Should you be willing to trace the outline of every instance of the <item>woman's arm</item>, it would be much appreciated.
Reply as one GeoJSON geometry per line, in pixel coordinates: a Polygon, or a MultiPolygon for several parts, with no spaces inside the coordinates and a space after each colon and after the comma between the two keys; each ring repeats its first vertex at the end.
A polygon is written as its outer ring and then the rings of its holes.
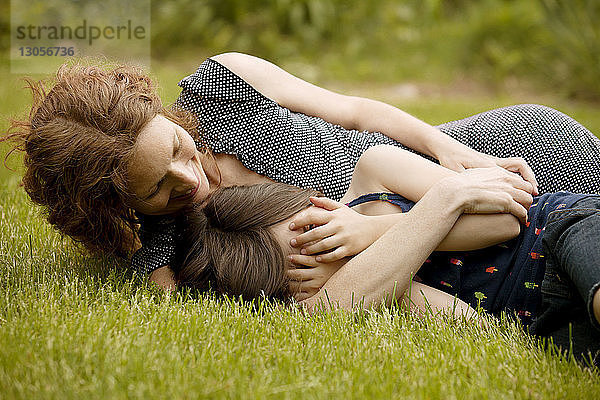
{"type": "Polygon", "coordinates": [[[166,265],[153,271],[149,277],[149,281],[153,282],[164,289],[171,291],[176,290],[176,283],[174,279],[174,275],[172,270],[171,270],[170,266],[166,265]]]}
{"type": "Polygon", "coordinates": [[[242,78],[262,94],[290,110],[319,117],[328,122],[340,125],[348,129],[355,129],[383,133],[408,147],[438,159],[443,166],[459,171],[465,168],[499,166],[518,172],[537,189],[537,184],[533,172],[523,159],[519,158],[500,159],[477,152],[458,142],[434,127],[397,108],[379,101],[353,96],[341,95],[309,83],[288,73],[275,65],[263,59],[240,53],[224,53],[211,58],[220,63],[242,78]]]}

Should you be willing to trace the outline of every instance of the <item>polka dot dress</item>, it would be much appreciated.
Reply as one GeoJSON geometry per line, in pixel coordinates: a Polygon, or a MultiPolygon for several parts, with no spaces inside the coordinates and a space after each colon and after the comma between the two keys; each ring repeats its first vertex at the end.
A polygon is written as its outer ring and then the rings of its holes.
{"type": "MultiPolygon", "coordinates": [[[[406,149],[403,145],[379,132],[348,130],[315,117],[294,112],[265,97],[242,79],[216,61],[207,58],[196,72],[178,83],[183,89],[177,101],[178,105],[196,114],[205,140],[214,152],[235,155],[247,168],[277,181],[305,188],[311,187],[320,190],[328,197],[339,200],[348,189],[354,167],[360,156],[366,149],[379,144],[393,145],[406,149]]],[[[538,105],[518,105],[485,112],[465,119],[440,125],[438,129],[475,150],[500,157],[519,156],[524,158],[533,169],[540,185],[540,192],[565,190],[583,193],[600,193],[600,140],[573,119],[553,109],[538,105]]],[[[142,247],[133,257],[132,266],[140,272],[149,272],[168,264],[174,253],[173,232],[169,218],[145,217],[143,221],[142,247]]]]}

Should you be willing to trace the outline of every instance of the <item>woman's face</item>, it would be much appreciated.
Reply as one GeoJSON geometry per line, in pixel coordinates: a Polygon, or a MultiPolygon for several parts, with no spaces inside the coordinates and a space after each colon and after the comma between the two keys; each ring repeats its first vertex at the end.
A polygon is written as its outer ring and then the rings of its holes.
{"type": "Polygon", "coordinates": [[[130,204],[134,209],[144,214],[151,215],[169,214],[181,209],[184,205],[202,201],[209,195],[209,183],[201,162],[202,154],[198,151],[192,138],[184,129],[161,115],[157,115],[143,128],[138,136],[132,157],[128,167],[129,186],[135,196],[135,200],[130,204]]]}

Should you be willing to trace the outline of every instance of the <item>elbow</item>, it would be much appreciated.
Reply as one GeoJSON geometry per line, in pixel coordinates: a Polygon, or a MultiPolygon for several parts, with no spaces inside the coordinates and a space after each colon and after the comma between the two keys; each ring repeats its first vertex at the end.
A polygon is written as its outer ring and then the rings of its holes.
{"type": "Polygon", "coordinates": [[[348,101],[347,122],[343,125],[348,129],[352,129],[360,131],[368,130],[363,117],[364,115],[368,115],[368,105],[369,99],[364,98],[355,96],[346,96],[348,101]]]}
{"type": "Polygon", "coordinates": [[[520,235],[521,230],[521,226],[520,222],[515,216],[511,215],[510,216],[510,220],[508,224],[507,222],[507,227],[509,239],[508,240],[512,239],[520,235]]]}
{"type": "Polygon", "coordinates": [[[497,244],[502,243],[515,238],[520,234],[521,230],[521,226],[520,222],[516,217],[511,214],[499,214],[498,219],[494,225],[496,227],[494,236],[497,236],[492,240],[492,244],[497,244]]]}

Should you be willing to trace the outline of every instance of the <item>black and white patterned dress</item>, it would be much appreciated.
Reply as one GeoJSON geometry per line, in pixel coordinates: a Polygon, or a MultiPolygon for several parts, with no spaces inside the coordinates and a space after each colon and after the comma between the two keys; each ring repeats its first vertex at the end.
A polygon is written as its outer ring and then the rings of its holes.
{"type": "MultiPolygon", "coordinates": [[[[310,187],[320,190],[327,196],[337,200],[342,197],[349,185],[354,167],[361,154],[372,145],[387,144],[407,148],[379,132],[349,130],[316,117],[294,112],[265,97],[246,82],[218,62],[208,58],[197,71],[178,83],[183,89],[177,101],[178,105],[196,114],[205,140],[214,152],[235,155],[247,168],[277,181],[305,188],[310,187]]],[[[440,130],[462,143],[478,151],[500,157],[520,156],[526,160],[535,172],[539,185],[540,193],[566,190],[578,193],[600,193],[600,140],[576,121],[559,111],[544,106],[527,104],[507,107],[489,111],[460,120],[439,125],[440,130]]],[[[132,265],[137,271],[148,272],[168,264],[174,253],[174,231],[170,218],[142,217],[141,237],[143,246],[133,257],[132,265]]]]}

